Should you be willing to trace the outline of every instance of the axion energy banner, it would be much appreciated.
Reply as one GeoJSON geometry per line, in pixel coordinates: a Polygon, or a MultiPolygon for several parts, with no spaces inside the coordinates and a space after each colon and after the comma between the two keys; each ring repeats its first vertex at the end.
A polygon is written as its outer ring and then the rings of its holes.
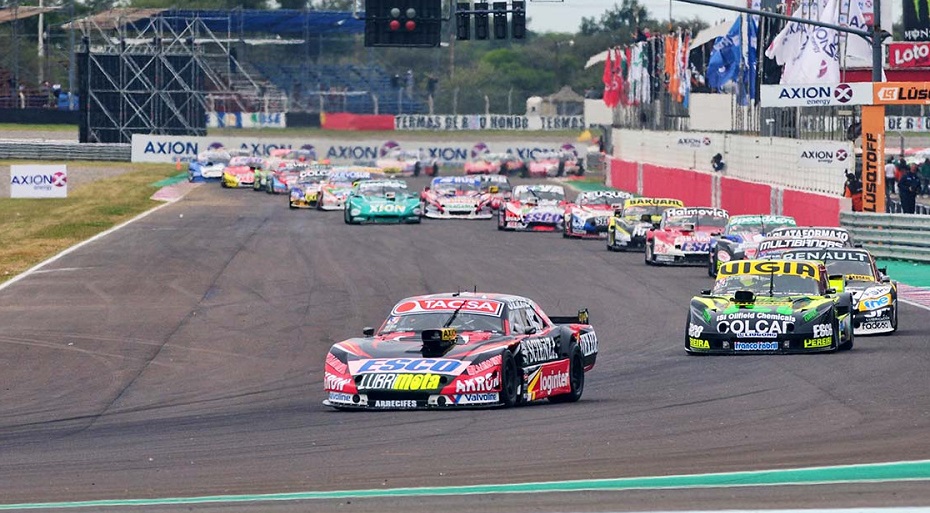
{"type": "Polygon", "coordinates": [[[930,41],[930,0],[903,0],[903,19],[904,41],[930,41]]]}
{"type": "Polygon", "coordinates": [[[884,162],[884,106],[862,106],[862,168],[863,196],[863,211],[875,213],[886,213],[885,193],[884,162]]]}

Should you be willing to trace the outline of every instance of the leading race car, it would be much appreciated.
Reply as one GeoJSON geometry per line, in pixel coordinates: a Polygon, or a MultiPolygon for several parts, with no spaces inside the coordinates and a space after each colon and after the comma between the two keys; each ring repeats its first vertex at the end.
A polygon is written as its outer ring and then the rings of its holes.
{"type": "Polygon", "coordinates": [[[433,219],[489,219],[493,217],[490,196],[483,194],[480,181],[477,177],[465,176],[450,176],[446,177],[435,177],[431,182],[421,193],[421,210],[424,216],[433,219]]]}
{"type": "Polygon", "coordinates": [[[232,157],[227,150],[221,148],[208,150],[199,153],[195,159],[188,163],[188,176],[189,182],[193,182],[216,181],[221,179],[225,168],[232,157]]]}
{"type": "Polygon", "coordinates": [[[632,197],[632,193],[616,190],[604,190],[600,191],[587,191],[579,193],[574,201],[565,208],[563,236],[579,238],[606,238],[609,221],[615,210],[621,207],[624,200],[632,197]]]}
{"type": "Polygon", "coordinates": [[[339,409],[408,409],[512,406],[543,399],[553,402],[575,402],[582,397],[586,372],[594,367],[598,352],[597,334],[588,322],[587,310],[581,310],[577,317],[548,317],[534,301],[519,296],[496,294],[450,293],[407,298],[397,303],[379,329],[365,328],[363,338],[354,338],[333,345],[326,357],[323,383],[327,398],[323,404],[339,409]]]}
{"type": "Polygon", "coordinates": [[[508,201],[512,195],[513,186],[506,175],[478,175],[481,193],[490,206],[493,211],[498,211],[503,202],[508,201]]]}
{"type": "Polygon", "coordinates": [[[850,314],[853,302],[849,293],[837,293],[828,285],[826,268],[822,262],[785,260],[745,260],[722,263],[713,289],[691,300],[684,337],[685,349],[689,354],[808,353],[851,349],[855,343],[850,314]]]}
{"type": "Polygon", "coordinates": [[[289,183],[289,207],[293,209],[302,208],[315,208],[319,198],[319,193],[323,183],[326,181],[331,173],[331,166],[312,165],[307,169],[300,172],[296,181],[289,183]]]}
{"type": "Polygon", "coordinates": [[[375,163],[375,167],[379,168],[382,172],[388,175],[397,175],[418,177],[421,173],[431,176],[438,176],[438,160],[427,160],[420,152],[416,151],[404,150],[400,148],[395,148],[387,155],[379,159],[375,163]]]}
{"type": "Polygon", "coordinates": [[[669,208],[684,208],[684,203],[680,200],[668,198],[651,198],[639,197],[624,200],[622,208],[616,211],[608,222],[607,239],[607,249],[611,251],[624,251],[630,249],[645,249],[646,233],[661,222],[662,213],[669,208]]]}
{"type": "Polygon", "coordinates": [[[558,185],[520,185],[514,188],[511,199],[503,204],[498,213],[498,230],[527,231],[557,231],[563,229],[564,215],[564,209],[567,203],[563,186],[558,185]]]}
{"type": "Polygon", "coordinates": [[[739,215],[730,217],[721,236],[712,239],[708,256],[708,275],[715,278],[720,263],[724,263],[732,260],[749,259],[754,258],[759,244],[766,235],[773,230],[784,227],[792,227],[796,226],[795,218],[788,216],[766,215],[739,215]]]}
{"type": "Polygon", "coordinates": [[[356,182],[385,177],[376,169],[363,167],[347,166],[333,169],[328,179],[321,184],[318,200],[316,204],[317,210],[344,210],[346,199],[356,182]]]}
{"type": "Polygon", "coordinates": [[[353,189],[347,197],[344,218],[346,224],[374,223],[420,223],[420,200],[417,194],[409,190],[405,182],[397,180],[369,180],[359,182],[353,189]]]}
{"type": "Polygon", "coordinates": [[[728,215],[726,210],[707,207],[672,208],[664,211],[659,227],[648,231],[644,259],[647,265],[663,264],[674,265],[705,265],[712,236],[720,234],[727,223],[728,215]]]}
{"type": "Polygon", "coordinates": [[[855,335],[863,335],[895,332],[898,325],[898,313],[896,284],[877,267],[874,257],[865,249],[841,248],[790,250],[783,253],[777,258],[788,260],[814,260],[823,261],[829,274],[830,286],[839,292],[850,292],[853,301],[852,322],[855,335]]]}

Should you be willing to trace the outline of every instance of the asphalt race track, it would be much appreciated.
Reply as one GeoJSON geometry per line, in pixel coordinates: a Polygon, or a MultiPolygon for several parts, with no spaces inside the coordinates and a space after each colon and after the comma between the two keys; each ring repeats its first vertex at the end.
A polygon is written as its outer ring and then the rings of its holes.
{"type": "MultiPolygon", "coordinates": [[[[602,242],[566,240],[557,234],[499,232],[492,221],[425,221],[419,226],[346,226],[339,212],[291,211],[282,197],[206,184],[183,199],[75,251],[0,292],[0,505],[8,504],[511,483],[747,471],[930,459],[930,312],[901,304],[899,333],[889,337],[860,337],[849,353],[796,356],[690,357],[683,351],[683,332],[689,296],[711,285],[703,268],[647,268],[640,253],[609,253],[602,242]],[[550,314],[570,315],[586,306],[599,335],[600,355],[581,402],[567,405],[539,404],[509,410],[341,413],[322,406],[322,362],[329,345],[380,323],[391,306],[403,296],[471,288],[532,296],[550,314]]],[[[195,511],[596,511],[767,507],[930,506],[930,485],[926,481],[798,486],[335,500],[195,506],[195,511]]],[[[189,511],[189,505],[132,508],[136,511],[189,511]]]]}

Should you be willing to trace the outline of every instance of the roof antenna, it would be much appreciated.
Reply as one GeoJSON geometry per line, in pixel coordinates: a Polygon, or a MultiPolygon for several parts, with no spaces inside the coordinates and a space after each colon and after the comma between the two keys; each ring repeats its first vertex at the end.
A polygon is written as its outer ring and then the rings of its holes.
{"type": "Polygon", "coordinates": [[[474,285],[473,288],[473,293],[477,294],[477,285],[474,285]]]}

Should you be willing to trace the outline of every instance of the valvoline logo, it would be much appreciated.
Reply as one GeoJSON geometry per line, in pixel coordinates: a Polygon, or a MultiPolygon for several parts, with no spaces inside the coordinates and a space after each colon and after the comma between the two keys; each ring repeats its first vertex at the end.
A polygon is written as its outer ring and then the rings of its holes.
{"type": "Polygon", "coordinates": [[[487,144],[483,143],[484,142],[480,142],[475,144],[472,148],[470,152],[471,159],[474,159],[481,155],[485,154],[490,153],[490,149],[487,144]]]}
{"type": "Polygon", "coordinates": [[[380,159],[388,156],[395,150],[402,148],[398,142],[389,140],[384,143],[380,146],[378,154],[380,159]]]}

